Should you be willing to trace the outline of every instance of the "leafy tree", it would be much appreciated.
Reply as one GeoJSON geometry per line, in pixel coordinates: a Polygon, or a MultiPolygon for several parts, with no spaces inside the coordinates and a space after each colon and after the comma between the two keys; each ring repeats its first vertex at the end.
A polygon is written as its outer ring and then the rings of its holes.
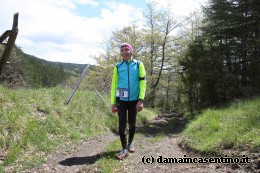
{"type": "Polygon", "coordinates": [[[181,65],[183,66],[183,81],[186,88],[186,92],[188,96],[190,112],[192,113],[196,110],[228,100],[235,98],[252,96],[259,93],[259,68],[259,7],[258,2],[253,0],[249,1],[239,0],[224,0],[220,1],[216,0],[211,0],[208,6],[204,8],[205,20],[201,35],[197,36],[195,40],[190,45],[184,57],[181,61],[181,65]]]}

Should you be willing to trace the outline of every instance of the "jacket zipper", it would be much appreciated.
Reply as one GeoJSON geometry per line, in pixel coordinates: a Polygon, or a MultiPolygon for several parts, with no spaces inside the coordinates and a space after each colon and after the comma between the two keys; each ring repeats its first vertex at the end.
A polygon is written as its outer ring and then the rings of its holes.
{"type": "Polygon", "coordinates": [[[129,63],[131,62],[128,62],[127,66],[128,64],[128,102],[130,98],[130,84],[129,71],[129,63]]]}

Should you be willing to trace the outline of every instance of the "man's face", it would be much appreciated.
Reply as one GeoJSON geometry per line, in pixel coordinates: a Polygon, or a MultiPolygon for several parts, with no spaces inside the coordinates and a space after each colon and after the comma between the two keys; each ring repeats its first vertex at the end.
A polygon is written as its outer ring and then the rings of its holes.
{"type": "Polygon", "coordinates": [[[122,47],[121,50],[121,55],[123,58],[123,59],[128,61],[131,57],[131,53],[129,49],[126,47],[122,47]]]}

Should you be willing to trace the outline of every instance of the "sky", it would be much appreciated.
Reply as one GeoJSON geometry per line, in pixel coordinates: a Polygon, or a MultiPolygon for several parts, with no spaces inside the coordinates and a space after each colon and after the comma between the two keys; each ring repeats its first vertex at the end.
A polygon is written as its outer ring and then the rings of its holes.
{"type": "MultiPolygon", "coordinates": [[[[80,64],[97,64],[93,57],[104,51],[101,46],[102,41],[109,37],[113,31],[122,29],[125,26],[129,25],[132,21],[136,21],[142,23],[144,20],[142,13],[146,8],[146,4],[149,0],[132,0],[128,1],[120,0],[0,0],[0,35],[12,28],[13,16],[16,12],[19,12],[19,21],[18,25],[19,31],[15,44],[19,47],[26,53],[50,61],[75,63],[80,64]]],[[[200,9],[201,5],[205,4],[206,0],[172,0],[172,6],[174,15],[182,17],[187,16],[192,12],[200,9]]],[[[167,0],[155,0],[158,4],[158,8],[165,8],[169,5],[167,0]]]]}

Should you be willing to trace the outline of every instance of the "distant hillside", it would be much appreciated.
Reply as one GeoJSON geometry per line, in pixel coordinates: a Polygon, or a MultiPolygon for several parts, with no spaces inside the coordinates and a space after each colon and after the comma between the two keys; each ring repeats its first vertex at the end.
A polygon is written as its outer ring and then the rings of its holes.
{"type": "Polygon", "coordinates": [[[78,76],[82,73],[85,68],[87,64],[81,64],[69,63],[53,62],[49,62],[48,60],[48,63],[50,63],[54,64],[58,66],[62,66],[65,70],[67,70],[71,72],[72,75],[73,73],[73,71],[75,75],[78,76]]]}
{"type": "MultiPolygon", "coordinates": [[[[69,63],[53,62],[47,61],[25,53],[19,48],[15,46],[12,51],[10,56],[8,60],[10,63],[6,65],[2,74],[0,77],[0,83],[6,86],[15,88],[26,87],[50,87],[62,84],[66,85],[68,77],[76,78],[80,76],[87,64],[79,64],[69,63]]],[[[0,54],[1,56],[4,49],[4,46],[0,44],[0,54]]]]}
{"type": "Polygon", "coordinates": [[[88,64],[80,64],[70,63],[56,62],[48,61],[41,59],[38,58],[34,56],[28,55],[26,55],[30,57],[39,59],[39,60],[42,64],[53,65],[53,66],[60,67],[64,68],[65,71],[70,74],[76,77],[80,76],[80,75],[83,71],[87,65],[88,64]]]}

